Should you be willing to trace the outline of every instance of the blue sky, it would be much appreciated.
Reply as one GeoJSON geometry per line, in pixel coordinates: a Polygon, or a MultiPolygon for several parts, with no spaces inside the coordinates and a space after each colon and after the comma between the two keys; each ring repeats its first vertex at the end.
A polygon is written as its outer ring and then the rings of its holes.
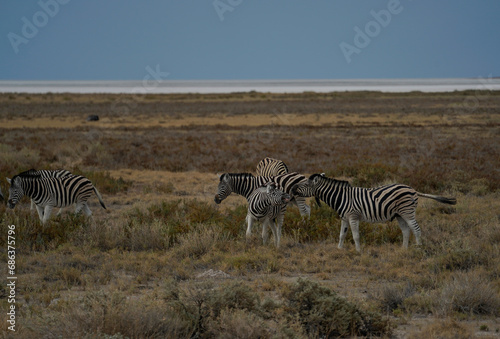
{"type": "Polygon", "coordinates": [[[316,0],[152,0],[146,1],[118,0],[54,0],[26,1],[4,0],[0,4],[0,80],[142,80],[147,73],[146,68],[157,68],[171,79],[326,79],[369,78],[439,78],[500,76],[500,1],[422,0],[316,0]]]}

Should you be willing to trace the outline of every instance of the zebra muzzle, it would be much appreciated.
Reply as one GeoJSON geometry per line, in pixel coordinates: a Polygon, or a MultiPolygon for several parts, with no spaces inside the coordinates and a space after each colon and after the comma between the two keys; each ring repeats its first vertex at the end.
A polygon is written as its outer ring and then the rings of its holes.
{"type": "Polygon", "coordinates": [[[15,203],[14,204],[12,200],[8,200],[7,205],[10,209],[14,209],[14,208],[16,204],[15,203]]]}
{"type": "Polygon", "coordinates": [[[220,204],[222,201],[218,196],[217,194],[214,198],[214,200],[216,204],[220,204]]]}

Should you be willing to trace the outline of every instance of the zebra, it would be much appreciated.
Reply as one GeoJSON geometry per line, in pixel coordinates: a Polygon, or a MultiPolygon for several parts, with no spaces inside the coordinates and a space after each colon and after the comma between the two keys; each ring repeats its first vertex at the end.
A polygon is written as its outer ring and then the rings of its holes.
{"type": "Polygon", "coordinates": [[[273,176],[290,173],[286,164],[282,161],[274,158],[266,157],[259,162],[256,169],[256,176],[273,176]]]}
{"type": "MultiPolygon", "coordinates": [[[[255,176],[249,173],[225,173],[220,176],[220,179],[217,192],[214,198],[215,203],[219,204],[233,192],[240,195],[244,196],[247,200],[253,191],[259,187],[264,185],[270,182],[274,182],[278,187],[291,196],[292,201],[295,200],[303,217],[305,215],[310,216],[310,208],[305,202],[305,197],[294,196],[291,194],[291,190],[294,185],[307,182],[306,177],[298,173],[293,172],[291,173],[270,177],[255,176]]],[[[278,227],[277,231],[280,237],[286,206],[284,206],[281,213],[277,218],[278,227]]]]}
{"type": "Polygon", "coordinates": [[[35,202],[38,214],[43,225],[47,222],[54,207],[65,207],[76,203],[75,214],[83,210],[86,217],[92,214],[86,202],[94,191],[102,207],[106,209],[105,205],[99,192],[86,177],[78,175],[71,175],[59,178],[44,178],[27,174],[29,175],[16,175],[12,179],[6,178],[10,184],[9,193],[9,198],[7,204],[9,208],[14,209],[16,205],[24,195],[29,196],[35,202]]]}
{"type": "Polygon", "coordinates": [[[0,200],[4,201],[2,200],[4,200],[3,192],[2,194],[1,188],[0,186],[0,200]]]}
{"type": "Polygon", "coordinates": [[[280,239],[280,233],[277,232],[276,222],[283,209],[290,200],[290,195],[276,188],[276,184],[271,182],[264,186],[260,187],[254,190],[250,195],[248,199],[248,208],[246,220],[247,222],[247,227],[246,238],[250,238],[252,225],[255,220],[262,221],[263,225],[262,233],[263,243],[266,244],[268,239],[268,233],[267,229],[270,225],[274,238],[276,247],[279,247],[280,239]]]}
{"type": "MultiPolygon", "coordinates": [[[[276,159],[268,157],[266,157],[259,162],[256,169],[256,175],[259,176],[269,177],[289,173],[288,166],[281,160],[276,159]]],[[[297,197],[293,197],[291,202],[298,207],[301,208],[297,201],[297,197]]],[[[321,207],[321,201],[317,198],[315,198],[317,205],[321,207]]],[[[310,210],[307,210],[306,213],[309,218],[310,215],[310,210]]],[[[302,217],[305,215],[301,213],[302,217]]]]}
{"type": "MultiPolygon", "coordinates": [[[[52,170],[41,170],[31,169],[20,173],[19,175],[24,176],[31,176],[43,178],[58,178],[67,176],[72,174],[70,171],[62,169],[52,170]]],[[[35,204],[32,198],[31,200],[31,205],[30,210],[33,210],[35,208],[35,204]]],[[[57,214],[58,215],[62,214],[61,213],[63,208],[60,208],[57,214]]]]}
{"type": "Polygon", "coordinates": [[[353,236],[356,250],[360,253],[359,230],[359,221],[376,222],[392,221],[396,217],[403,234],[403,247],[407,249],[411,230],[415,236],[417,245],[421,245],[421,230],[416,220],[415,215],[419,196],[436,200],[442,203],[456,205],[456,199],[421,193],[408,186],[400,184],[394,184],[373,188],[352,187],[348,182],[329,178],[321,174],[312,174],[306,182],[295,186],[292,190],[292,194],[301,196],[314,194],[339,213],[341,219],[340,240],[337,248],[341,249],[347,232],[350,225],[353,236]]]}

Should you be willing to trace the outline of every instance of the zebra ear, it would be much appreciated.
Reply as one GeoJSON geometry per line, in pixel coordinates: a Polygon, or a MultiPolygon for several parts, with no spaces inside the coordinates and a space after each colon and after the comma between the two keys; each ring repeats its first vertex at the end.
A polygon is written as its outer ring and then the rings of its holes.
{"type": "Polygon", "coordinates": [[[11,179],[6,177],[7,182],[10,184],[11,184],[11,179]]]}
{"type": "Polygon", "coordinates": [[[325,173],[323,173],[319,174],[323,177],[325,177],[325,173]]]}
{"type": "Polygon", "coordinates": [[[228,183],[230,182],[230,178],[228,174],[229,173],[225,173],[220,176],[220,181],[224,181],[224,182],[228,183]]]}

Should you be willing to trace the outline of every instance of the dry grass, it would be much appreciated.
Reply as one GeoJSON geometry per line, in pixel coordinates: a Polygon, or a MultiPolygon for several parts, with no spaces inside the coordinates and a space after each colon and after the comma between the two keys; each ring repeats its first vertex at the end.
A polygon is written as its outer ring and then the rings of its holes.
{"type": "MultiPolygon", "coordinates": [[[[28,200],[12,211],[0,204],[0,225],[16,224],[18,319],[18,337],[162,338],[167,337],[308,337],[325,334],[409,337],[463,337],[498,334],[500,274],[499,124],[500,92],[461,92],[445,94],[396,94],[360,93],[279,95],[256,93],[240,93],[228,95],[154,95],[137,98],[111,95],[0,95],[0,178],[31,168],[65,168],[88,176],[103,194],[108,210],[101,210],[96,199],[92,200],[93,220],[65,213],[42,227],[36,214],[30,213],[28,200]],[[318,207],[311,201],[312,217],[304,221],[296,208],[290,207],[285,219],[281,249],[262,245],[258,229],[248,244],[244,238],[245,199],[230,196],[220,207],[212,203],[218,180],[215,173],[253,171],[258,161],[268,155],[284,160],[292,170],[308,174],[320,171],[367,187],[390,182],[403,182],[427,193],[456,196],[459,203],[451,208],[422,198],[416,215],[422,230],[423,246],[401,249],[402,235],[396,223],[361,225],[362,254],[358,254],[349,235],[345,250],[336,249],[340,223],[336,213],[326,206],[318,207]],[[479,108],[465,113],[457,109],[466,97],[479,95],[479,108]],[[103,117],[97,124],[83,121],[91,113],[103,117]],[[219,276],[202,275],[210,269],[226,273],[219,276]],[[342,312],[332,313],[333,305],[342,305],[342,312]],[[297,300],[307,300],[311,305],[302,307],[297,300]]],[[[6,269],[4,264],[0,304],[6,308],[6,269]]],[[[7,233],[0,231],[0,242],[5,248],[7,233]]],[[[6,196],[9,188],[3,179],[0,184],[6,196]]]]}

